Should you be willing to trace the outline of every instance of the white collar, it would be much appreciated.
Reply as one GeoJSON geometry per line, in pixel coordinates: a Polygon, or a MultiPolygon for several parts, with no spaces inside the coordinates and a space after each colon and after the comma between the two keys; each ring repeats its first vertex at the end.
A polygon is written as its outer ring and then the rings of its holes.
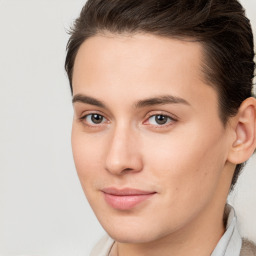
{"type": "Polygon", "coordinates": [[[225,209],[225,213],[226,213],[228,217],[227,222],[226,231],[220,239],[211,256],[239,256],[240,254],[242,243],[242,239],[238,231],[237,226],[237,219],[234,208],[233,207],[227,204],[225,209]]]}

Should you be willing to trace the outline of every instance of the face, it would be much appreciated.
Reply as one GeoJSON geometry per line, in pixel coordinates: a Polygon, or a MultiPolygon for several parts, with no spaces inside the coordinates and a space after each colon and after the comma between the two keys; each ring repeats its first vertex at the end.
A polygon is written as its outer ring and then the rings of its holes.
{"type": "Polygon", "coordinates": [[[184,230],[200,220],[214,218],[211,214],[224,202],[230,182],[225,172],[228,149],[228,130],[222,126],[218,113],[217,95],[214,89],[205,83],[201,72],[202,58],[202,48],[199,43],[182,41],[145,34],[121,35],[95,36],[85,41],[81,46],[76,57],[73,76],[74,108],[74,117],[72,135],[72,145],[75,164],[82,187],[89,202],[98,219],[106,231],[116,240],[126,242],[149,242],[184,230]]]}

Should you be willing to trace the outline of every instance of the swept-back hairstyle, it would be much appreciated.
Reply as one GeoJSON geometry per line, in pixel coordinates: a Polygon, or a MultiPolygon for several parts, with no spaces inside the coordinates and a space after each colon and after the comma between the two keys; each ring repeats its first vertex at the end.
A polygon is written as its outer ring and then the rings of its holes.
{"type": "MultiPolygon", "coordinates": [[[[79,17],[75,21],[70,33],[71,36],[67,45],[67,54],[65,63],[65,67],[69,80],[72,93],[72,78],[74,63],[79,48],[84,41],[90,37],[108,32],[116,34],[128,33],[132,34],[137,33],[148,33],[160,36],[200,42],[203,46],[204,58],[202,65],[205,80],[208,85],[214,87],[218,94],[219,114],[221,120],[224,126],[227,124],[228,118],[236,114],[241,104],[244,100],[252,95],[253,81],[255,64],[253,60],[254,54],[253,37],[250,22],[246,17],[244,9],[237,0],[127,0],[88,0],[82,10],[79,17]]],[[[231,188],[232,189],[244,164],[243,163],[236,166],[235,172],[233,178],[231,188]]]]}

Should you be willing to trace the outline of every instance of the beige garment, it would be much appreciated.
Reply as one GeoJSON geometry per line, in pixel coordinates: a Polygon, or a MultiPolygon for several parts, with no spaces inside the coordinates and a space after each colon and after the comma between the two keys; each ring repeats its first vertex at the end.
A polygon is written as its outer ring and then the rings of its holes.
{"type": "Polygon", "coordinates": [[[107,235],[101,238],[101,239],[96,245],[93,249],[90,255],[91,256],[109,256],[109,254],[114,243],[114,240],[112,239],[107,235]]]}
{"type": "Polygon", "coordinates": [[[240,256],[256,256],[256,245],[249,241],[245,239],[243,239],[241,253],[240,251],[240,256]]]}

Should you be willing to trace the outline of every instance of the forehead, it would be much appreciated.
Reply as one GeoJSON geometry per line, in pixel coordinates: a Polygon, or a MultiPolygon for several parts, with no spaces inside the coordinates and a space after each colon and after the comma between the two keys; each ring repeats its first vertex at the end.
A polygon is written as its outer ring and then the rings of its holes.
{"type": "Polygon", "coordinates": [[[212,87],[206,84],[202,70],[203,54],[203,46],[198,42],[193,42],[186,40],[181,40],[162,37],[148,34],[120,35],[106,34],[108,35],[97,35],[86,40],[81,46],[75,59],[73,78],[73,88],[74,94],[81,93],[89,94],[98,98],[111,98],[113,94],[119,97],[125,96],[130,99],[139,100],[146,97],[151,97],[155,95],[170,94],[175,96],[184,98],[188,102],[198,105],[209,105],[211,101],[216,109],[217,103],[216,92],[212,87]]]}
{"type": "MultiPolygon", "coordinates": [[[[197,42],[192,42],[184,40],[172,39],[164,37],[155,36],[150,34],[132,34],[122,35],[106,34],[104,35],[97,35],[86,40],[81,46],[76,57],[74,65],[74,79],[76,78],[75,74],[83,69],[83,72],[87,71],[89,72],[97,68],[108,72],[109,75],[119,72],[124,72],[128,76],[132,74],[136,76],[136,72],[143,75],[142,71],[148,70],[153,71],[152,76],[156,73],[162,75],[158,79],[167,75],[171,75],[174,73],[191,73],[195,78],[202,79],[201,66],[203,57],[202,54],[202,45],[197,42]]],[[[76,83],[75,79],[72,83],[76,83]]]]}

